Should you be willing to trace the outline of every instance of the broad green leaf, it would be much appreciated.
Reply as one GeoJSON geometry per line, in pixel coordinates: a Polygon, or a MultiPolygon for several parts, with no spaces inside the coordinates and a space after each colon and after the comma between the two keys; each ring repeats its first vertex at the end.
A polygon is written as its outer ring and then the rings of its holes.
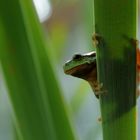
{"type": "Polygon", "coordinates": [[[14,119],[16,123],[16,127],[20,140],[74,140],[75,137],[73,133],[73,129],[69,119],[59,86],[55,77],[55,72],[52,67],[51,62],[48,56],[46,47],[50,47],[44,43],[44,37],[42,33],[38,19],[31,0],[8,0],[6,1],[1,1],[0,4],[0,58],[6,83],[9,91],[9,97],[10,97],[14,112],[14,119]]]}

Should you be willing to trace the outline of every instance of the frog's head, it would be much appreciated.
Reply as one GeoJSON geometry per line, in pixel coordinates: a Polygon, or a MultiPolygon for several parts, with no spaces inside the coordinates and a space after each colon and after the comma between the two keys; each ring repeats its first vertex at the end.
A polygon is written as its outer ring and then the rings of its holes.
{"type": "Polygon", "coordinates": [[[91,78],[91,77],[96,79],[97,81],[97,77],[96,74],[97,74],[96,70],[97,72],[96,67],[96,53],[94,52],[89,52],[91,53],[82,54],[84,55],[79,54],[75,54],[72,59],[72,60],[67,61],[65,64],[63,68],[64,68],[64,72],[69,75],[71,75],[75,77],[81,78],[88,81],[89,82],[91,78]],[[94,72],[94,77],[93,75],[94,72]],[[92,73],[92,77],[91,75],[92,73]]]}

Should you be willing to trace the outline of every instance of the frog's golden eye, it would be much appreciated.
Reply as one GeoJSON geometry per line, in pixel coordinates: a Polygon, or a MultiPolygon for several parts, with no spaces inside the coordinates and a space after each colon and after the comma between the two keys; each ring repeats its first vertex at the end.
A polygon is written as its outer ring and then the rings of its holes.
{"type": "Polygon", "coordinates": [[[80,54],[76,54],[73,56],[73,60],[76,60],[81,58],[83,56],[80,54]]]}

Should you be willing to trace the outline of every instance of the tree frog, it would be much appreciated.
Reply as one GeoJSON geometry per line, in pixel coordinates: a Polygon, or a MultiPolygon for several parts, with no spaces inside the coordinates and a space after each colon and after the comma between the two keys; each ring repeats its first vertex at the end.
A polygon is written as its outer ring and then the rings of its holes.
{"type": "MultiPolygon", "coordinates": [[[[72,59],[66,62],[63,68],[64,68],[64,72],[69,75],[83,79],[87,81],[89,81],[88,82],[92,88],[93,91],[96,97],[99,98],[100,93],[104,92],[103,88],[103,84],[99,84],[97,81],[97,75],[96,58],[96,52],[94,51],[89,53],[83,54],[75,54],[72,59]]],[[[139,86],[140,76],[140,51],[137,47],[137,64],[136,62],[137,68],[137,91],[136,93],[138,98],[139,89],[138,86],[139,86]]]]}
{"type": "Polygon", "coordinates": [[[100,93],[102,88],[102,84],[99,84],[97,81],[97,75],[96,58],[96,52],[94,51],[89,53],[84,54],[80,55],[82,54],[75,54],[72,59],[72,60],[69,61],[65,63],[64,67],[62,68],[64,68],[64,72],[69,75],[83,79],[89,82],[89,83],[92,88],[93,92],[94,92],[96,97],[99,98],[99,93],[100,93]]]}

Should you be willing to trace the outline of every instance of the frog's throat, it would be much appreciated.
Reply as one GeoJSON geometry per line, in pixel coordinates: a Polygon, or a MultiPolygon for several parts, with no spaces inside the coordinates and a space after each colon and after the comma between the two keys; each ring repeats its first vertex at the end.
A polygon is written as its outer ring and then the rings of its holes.
{"type": "Polygon", "coordinates": [[[75,77],[83,79],[89,82],[96,81],[97,79],[97,72],[96,65],[96,61],[92,62],[94,63],[88,64],[83,64],[79,66],[77,66],[69,70],[65,71],[66,74],[71,75],[75,77]]]}

